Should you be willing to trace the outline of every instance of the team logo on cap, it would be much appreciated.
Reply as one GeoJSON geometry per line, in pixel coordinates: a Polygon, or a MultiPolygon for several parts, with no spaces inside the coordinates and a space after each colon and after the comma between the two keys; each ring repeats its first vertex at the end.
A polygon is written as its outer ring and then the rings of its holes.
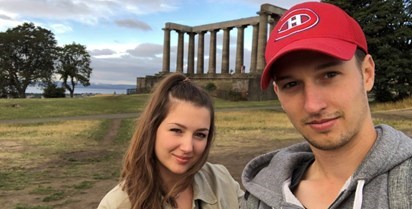
{"type": "Polygon", "coordinates": [[[279,40],[300,32],[307,30],[313,27],[319,22],[319,18],[317,14],[311,10],[306,8],[302,8],[304,9],[298,9],[290,11],[287,15],[283,17],[280,21],[281,26],[278,29],[277,38],[274,40],[278,41],[279,40]]]}

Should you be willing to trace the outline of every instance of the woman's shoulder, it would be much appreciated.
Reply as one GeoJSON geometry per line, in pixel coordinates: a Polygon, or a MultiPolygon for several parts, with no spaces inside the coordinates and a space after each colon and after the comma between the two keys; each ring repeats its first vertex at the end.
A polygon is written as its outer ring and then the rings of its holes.
{"type": "Polygon", "coordinates": [[[98,209],[123,209],[130,208],[130,203],[127,192],[124,191],[121,184],[118,184],[104,196],[100,203],[98,207],[98,209]]]}
{"type": "Polygon", "coordinates": [[[233,178],[228,170],[225,166],[218,164],[214,164],[207,162],[202,168],[195,176],[195,187],[194,185],[195,194],[198,194],[197,198],[209,204],[216,204],[216,202],[219,202],[220,208],[239,208],[239,203],[244,193],[241,189],[239,183],[233,178]]]}
{"type": "Polygon", "coordinates": [[[230,173],[226,167],[220,164],[215,164],[208,162],[207,162],[198,173],[198,176],[202,178],[202,180],[206,181],[210,184],[218,183],[219,184],[233,184],[235,181],[230,173]]]}
{"type": "Polygon", "coordinates": [[[211,163],[210,162],[206,162],[205,164],[199,172],[200,172],[208,174],[215,174],[230,175],[230,174],[228,170],[224,165],[211,163]]]}

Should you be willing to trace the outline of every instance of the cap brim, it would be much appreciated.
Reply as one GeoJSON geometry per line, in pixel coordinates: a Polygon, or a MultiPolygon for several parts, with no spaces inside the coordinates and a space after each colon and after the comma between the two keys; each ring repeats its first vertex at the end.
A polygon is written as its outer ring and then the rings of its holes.
{"type": "Polygon", "coordinates": [[[309,39],[300,40],[293,42],[279,50],[279,52],[273,56],[269,62],[266,65],[262,73],[260,85],[262,90],[266,89],[272,79],[271,75],[273,70],[272,66],[280,57],[294,51],[300,51],[304,50],[315,51],[326,54],[330,56],[335,57],[341,60],[350,60],[353,56],[356,50],[357,46],[356,44],[341,40],[328,38],[313,38],[309,39]]]}

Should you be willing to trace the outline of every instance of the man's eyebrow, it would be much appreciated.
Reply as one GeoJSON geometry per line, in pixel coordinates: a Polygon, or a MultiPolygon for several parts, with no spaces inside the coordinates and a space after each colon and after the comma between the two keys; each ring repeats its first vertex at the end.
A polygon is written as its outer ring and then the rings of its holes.
{"type": "MultiPolygon", "coordinates": [[[[333,61],[329,61],[322,63],[315,67],[315,70],[320,70],[340,65],[344,62],[340,60],[331,60],[333,61]]],[[[278,82],[288,79],[292,76],[287,75],[283,76],[276,76],[274,72],[272,75],[272,77],[273,81],[278,82]]]]}
{"type": "Polygon", "coordinates": [[[285,76],[278,76],[272,75],[273,77],[272,76],[273,81],[278,82],[283,81],[281,80],[285,80],[290,78],[292,77],[287,75],[285,76]]]}
{"type": "Polygon", "coordinates": [[[321,64],[315,67],[317,68],[314,69],[319,70],[327,68],[332,67],[339,65],[340,65],[344,62],[340,60],[332,60],[334,61],[329,61],[321,64]]]}

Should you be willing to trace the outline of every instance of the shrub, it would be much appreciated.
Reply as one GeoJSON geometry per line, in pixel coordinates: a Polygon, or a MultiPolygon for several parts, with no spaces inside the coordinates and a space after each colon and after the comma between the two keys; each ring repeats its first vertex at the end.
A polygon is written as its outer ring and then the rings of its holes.
{"type": "Polygon", "coordinates": [[[217,87],[216,86],[213,82],[209,82],[209,84],[208,82],[204,88],[206,91],[210,93],[211,92],[215,91],[217,87]]]}
{"type": "Polygon", "coordinates": [[[53,83],[51,83],[46,86],[43,91],[43,96],[46,98],[64,98],[65,96],[65,89],[62,87],[57,87],[57,85],[53,83]]]}

